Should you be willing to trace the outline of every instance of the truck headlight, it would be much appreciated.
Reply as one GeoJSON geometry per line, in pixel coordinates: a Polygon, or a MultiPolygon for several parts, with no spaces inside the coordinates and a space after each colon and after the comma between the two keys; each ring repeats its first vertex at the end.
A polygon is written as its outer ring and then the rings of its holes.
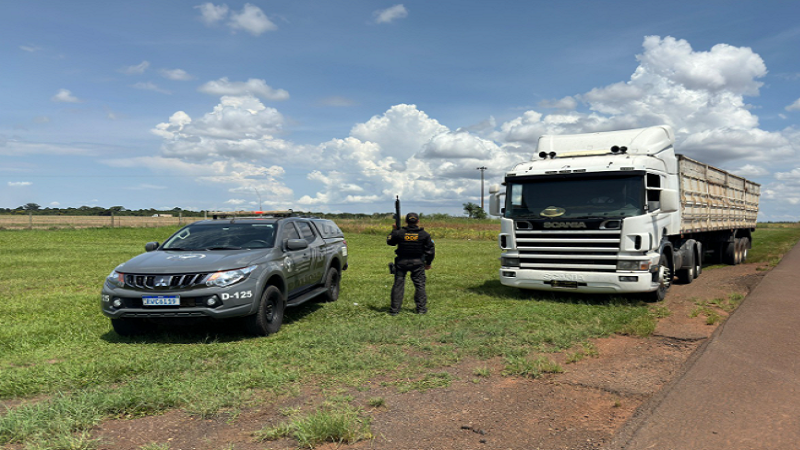
{"type": "Polygon", "coordinates": [[[617,270],[645,271],[650,269],[650,260],[621,260],[617,262],[617,270]]]}
{"type": "Polygon", "coordinates": [[[254,265],[249,267],[225,271],[216,272],[207,276],[205,282],[206,286],[228,287],[247,278],[249,274],[255,270],[257,266],[254,265]]]}
{"type": "Polygon", "coordinates": [[[106,281],[110,284],[117,287],[124,287],[125,283],[124,278],[124,274],[120,273],[114,270],[107,276],[106,281]]]}
{"type": "Polygon", "coordinates": [[[506,267],[520,267],[520,259],[518,258],[501,257],[501,266],[506,267]]]}

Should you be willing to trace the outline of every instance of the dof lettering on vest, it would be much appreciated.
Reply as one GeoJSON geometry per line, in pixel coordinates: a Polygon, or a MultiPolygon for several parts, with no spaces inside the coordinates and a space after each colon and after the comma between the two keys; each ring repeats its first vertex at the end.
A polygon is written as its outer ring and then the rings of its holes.
{"type": "Polygon", "coordinates": [[[417,241],[419,237],[419,235],[417,234],[405,234],[404,237],[405,241],[417,241]]]}

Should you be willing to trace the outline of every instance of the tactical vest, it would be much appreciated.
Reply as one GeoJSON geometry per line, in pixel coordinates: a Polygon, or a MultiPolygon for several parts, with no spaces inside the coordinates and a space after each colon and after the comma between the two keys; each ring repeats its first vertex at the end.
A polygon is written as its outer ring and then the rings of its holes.
{"type": "Polygon", "coordinates": [[[422,258],[424,253],[423,236],[424,231],[422,228],[414,227],[403,227],[402,230],[403,231],[400,242],[398,243],[396,253],[398,257],[412,259],[422,258]]]}

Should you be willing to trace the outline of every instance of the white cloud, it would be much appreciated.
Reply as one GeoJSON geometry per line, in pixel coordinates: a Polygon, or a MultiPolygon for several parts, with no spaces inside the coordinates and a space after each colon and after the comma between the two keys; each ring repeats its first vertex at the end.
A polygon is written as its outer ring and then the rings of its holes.
{"type": "Polygon", "coordinates": [[[254,36],[262,35],[264,32],[277,30],[277,26],[272,22],[267,17],[260,8],[251,4],[245,4],[240,13],[231,12],[229,26],[234,30],[243,30],[254,36]]]}
{"type": "Polygon", "coordinates": [[[276,109],[265,107],[257,98],[250,96],[224,96],[212,111],[195,120],[181,110],[170,117],[169,122],[158,124],[151,132],[165,139],[162,150],[166,156],[194,159],[224,158],[259,158],[270,157],[285,161],[297,157],[293,151],[293,144],[273,137],[282,131],[284,126],[284,118],[276,109]]]}
{"type": "Polygon", "coordinates": [[[555,100],[545,100],[539,103],[539,107],[554,109],[570,111],[576,109],[578,104],[576,99],[572,96],[568,96],[561,99],[555,100]]]}
{"type": "Polygon", "coordinates": [[[27,44],[29,45],[21,45],[19,48],[25,51],[32,53],[37,52],[42,50],[42,48],[36,45],[32,44],[27,44]]]}
{"type": "Polygon", "coordinates": [[[27,182],[8,182],[8,186],[14,188],[31,186],[32,184],[33,183],[29,182],[25,181],[27,182]]]}
{"type": "Polygon", "coordinates": [[[793,103],[785,107],[785,110],[790,111],[800,111],[800,98],[793,103]]]}
{"type": "Polygon", "coordinates": [[[33,118],[34,123],[41,124],[49,123],[51,120],[49,116],[37,116],[33,118]]]}
{"type": "Polygon", "coordinates": [[[394,21],[394,20],[406,18],[408,16],[408,12],[403,4],[399,4],[383,10],[378,10],[373,13],[375,23],[390,23],[394,21]]]}
{"type": "Polygon", "coordinates": [[[131,86],[132,87],[137,89],[144,90],[152,91],[164,94],[171,95],[171,91],[163,89],[159,87],[155,84],[151,82],[138,82],[131,86]]]}
{"type": "Polygon", "coordinates": [[[194,7],[200,10],[201,14],[201,19],[207,26],[215,26],[228,19],[224,24],[234,32],[242,30],[249,33],[254,36],[258,36],[268,31],[276,31],[278,28],[266,15],[259,7],[248,3],[243,6],[242,10],[238,12],[230,10],[226,4],[217,6],[210,2],[194,7]]]}
{"type": "Polygon", "coordinates": [[[267,100],[280,101],[289,99],[289,93],[282,89],[274,89],[266,84],[265,80],[261,79],[249,79],[245,82],[230,82],[227,77],[223,77],[215,81],[210,81],[201,86],[198,91],[211,95],[218,96],[243,96],[250,95],[259,97],[267,100]]]}
{"type": "Polygon", "coordinates": [[[195,6],[195,8],[199,9],[201,13],[201,20],[208,25],[214,25],[220,22],[226,18],[229,11],[228,5],[224,4],[217,6],[210,2],[207,2],[201,5],[195,6]]]}
{"type": "Polygon", "coordinates": [[[770,171],[763,167],[749,164],[747,164],[740,168],[731,170],[731,172],[737,175],[747,178],[752,178],[765,176],[770,174],[770,171]]]}
{"type": "Polygon", "coordinates": [[[119,72],[129,75],[137,75],[142,74],[149,68],[150,64],[148,61],[142,61],[139,65],[127,66],[120,69],[119,68],[119,72]]]}
{"type": "Polygon", "coordinates": [[[79,103],[83,101],[73,95],[70,90],[64,89],[60,89],[57,94],[51,97],[51,101],[59,103],[79,103]]]}
{"type": "Polygon", "coordinates": [[[181,69],[162,69],[158,71],[163,77],[171,80],[180,81],[186,81],[194,79],[194,77],[185,71],[181,69]]]}

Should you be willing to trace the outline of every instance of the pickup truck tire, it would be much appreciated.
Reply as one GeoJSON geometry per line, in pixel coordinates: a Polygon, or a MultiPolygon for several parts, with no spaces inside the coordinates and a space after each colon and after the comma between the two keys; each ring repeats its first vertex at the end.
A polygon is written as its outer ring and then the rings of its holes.
{"type": "Polygon", "coordinates": [[[333,267],[328,270],[326,277],[325,284],[326,291],[323,295],[325,302],[332,302],[338,300],[339,295],[340,291],[340,286],[341,276],[339,270],[333,267]]]}
{"type": "Polygon", "coordinates": [[[666,297],[667,292],[671,284],[672,278],[672,273],[668,264],[666,255],[662,253],[660,257],[658,271],[656,276],[658,277],[659,287],[654,291],[645,294],[645,300],[649,302],[656,302],[663,301],[666,297]]]}
{"type": "Polygon", "coordinates": [[[144,333],[146,329],[144,321],[140,319],[122,318],[111,319],[111,324],[114,331],[121,336],[135,336],[144,333]]]}
{"type": "Polygon", "coordinates": [[[264,291],[261,297],[258,308],[256,313],[245,318],[245,323],[248,333],[260,336],[266,336],[277,332],[281,328],[285,305],[285,300],[280,290],[277,287],[269,285],[264,291]]]}

